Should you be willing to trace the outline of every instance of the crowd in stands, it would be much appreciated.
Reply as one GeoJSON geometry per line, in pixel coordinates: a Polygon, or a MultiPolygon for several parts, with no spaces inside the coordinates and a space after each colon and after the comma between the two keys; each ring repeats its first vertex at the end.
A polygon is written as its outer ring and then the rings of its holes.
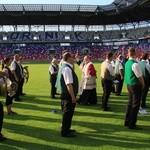
{"type": "Polygon", "coordinates": [[[54,53],[59,55],[61,58],[61,54],[63,50],[65,50],[69,51],[74,54],[78,53],[77,52],[81,55],[81,54],[90,53],[93,59],[96,60],[101,60],[105,59],[105,56],[107,52],[112,51],[116,53],[117,55],[120,54],[124,54],[124,56],[127,52],[127,50],[129,47],[133,47],[136,49],[137,55],[140,59],[141,54],[145,52],[150,53],[150,45],[148,44],[142,44],[134,45],[136,44],[133,44],[129,45],[122,45],[116,50],[113,49],[113,46],[84,46],[86,47],[80,46],[59,46],[53,47],[52,51],[51,48],[52,47],[44,46],[33,46],[15,47],[3,46],[5,47],[0,47],[0,59],[2,59],[6,56],[11,56],[15,54],[15,53],[19,53],[22,57],[24,61],[47,61],[51,60],[51,59],[54,54],[54,53]]]}

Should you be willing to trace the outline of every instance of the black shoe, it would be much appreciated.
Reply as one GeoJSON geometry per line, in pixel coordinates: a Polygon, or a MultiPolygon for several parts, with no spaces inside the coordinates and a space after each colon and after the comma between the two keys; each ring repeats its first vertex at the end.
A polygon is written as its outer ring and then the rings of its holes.
{"type": "Polygon", "coordinates": [[[17,98],[13,101],[18,101],[18,102],[22,101],[22,99],[18,98],[17,98]]]}
{"type": "Polygon", "coordinates": [[[10,111],[11,112],[7,113],[7,115],[12,116],[17,115],[17,113],[16,112],[10,111]]]}
{"type": "Polygon", "coordinates": [[[130,127],[129,125],[129,129],[134,130],[142,130],[144,128],[137,126],[130,127]]]}
{"type": "Polygon", "coordinates": [[[103,108],[105,109],[102,109],[102,111],[111,111],[111,110],[107,108],[103,108]]]}
{"type": "Polygon", "coordinates": [[[124,126],[129,126],[129,124],[130,123],[126,122],[125,121],[124,126]]]}
{"type": "Polygon", "coordinates": [[[77,104],[81,104],[81,103],[78,99],[76,102],[77,104]]]}
{"type": "Polygon", "coordinates": [[[76,137],[76,135],[72,132],[69,132],[61,134],[62,137],[71,138],[72,137],[76,137]]]}
{"type": "Polygon", "coordinates": [[[1,133],[0,135],[0,142],[3,141],[7,140],[6,139],[1,133]]]}
{"type": "Polygon", "coordinates": [[[21,93],[20,95],[25,96],[26,94],[25,93],[21,93]]]}
{"type": "Polygon", "coordinates": [[[109,107],[105,108],[102,108],[103,111],[111,111],[111,108],[109,107]]]}
{"type": "Polygon", "coordinates": [[[56,95],[61,95],[58,93],[56,93],[56,95]]]}
{"type": "Polygon", "coordinates": [[[53,99],[57,99],[59,98],[52,96],[54,97],[50,97],[53,99]]]}
{"type": "Polygon", "coordinates": [[[142,109],[150,108],[148,106],[141,106],[142,109]]]}
{"type": "Polygon", "coordinates": [[[114,95],[119,96],[124,96],[121,94],[117,93],[114,95]]]}
{"type": "Polygon", "coordinates": [[[72,129],[70,129],[69,132],[76,134],[76,130],[72,129]]]}

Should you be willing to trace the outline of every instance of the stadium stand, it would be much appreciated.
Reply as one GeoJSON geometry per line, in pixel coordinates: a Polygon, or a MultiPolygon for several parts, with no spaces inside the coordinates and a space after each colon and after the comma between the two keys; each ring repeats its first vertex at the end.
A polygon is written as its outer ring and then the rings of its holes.
{"type": "Polygon", "coordinates": [[[14,43],[23,42],[27,43],[31,42],[57,42],[55,41],[64,42],[68,41],[71,42],[92,42],[94,41],[94,37],[97,36],[99,37],[99,40],[111,40],[116,39],[118,40],[123,39],[122,34],[122,33],[126,33],[125,34],[124,38],[127,38],[128,40],[132,39],[136,40],[135,39],[143,38],[146,36],[150,36],[150,31],[149,33],[150,28],[148,27],[144,27],[140,28],[124,30],[99,31],[95,32],[91,31],[74,31],[76,32],[70,31],[66,32],[62,31],[58,32],[57,31],[51,32],[13,32],[0,32],[0,42],[3,43],[14,43]],[[68,38],[70,39],[65,39],[66,36],[70,37],[68,38]],[[5,36],[5,40],[4,38],[5,36]]]}
{"type": "MultiPolygon", "coordinates": [[[[24,61],[50,61],[53,55],[52,53],[51,55],[49,51],[51,47],[47,46],[29,46],[19,47],[13,46],[15,47],[11,47],[3,46],[5,47],[0,47],[0,59],[2,59],[7,56],[13,56],[14,52],[14,50],[18,49],[20,50],[20,54],[23,58],[24,61]]],[[[53,47],[55,49],[55,53],[59,54],[60,58],[61,57],[62,51],[65,50],[72,52],[73,54],[80,53],[81,56],[83,53],[83,49],[85,48],[90,50],[90,54],[93,59],[96,60],[100,60],[105,59],[105,56],[108,51],[112,51],[113,50],[113,46],[88,46],[84,47],[80,46],[57,46],[53,47]]],[[[150,55],[150,45],[148,44],[131,44],[129,45],[122,45],[114,52],[118,55],[123,53],[126,54],[127,50],[130,47],[134,47],[137,51],[137,55],[139,59],[141,55],[141,54],[145,52],[149,53],[150,55]]]]}
{"type": "Polygon", "coordinates": [[[108,5],[103,6],[99,5],[67,5],[63,4],[61,5],[24,4],[22,5],[18,4],[14,5],[10,4],[0,4],[0,23],[1,27],[0,38],[0,59],[1,59],[7,56],[11,56],[16,53],[20,53],[25,61],[45,61],[50,60],[53,54],[56,53],[60,55],[63,50],[67,50],[73,52],[74,54],[78,51],[82,55],[84,49],[89,49],[91,55],[95,60],[99,60],[104,59],[106,52],[111,51],[115,52],[117,54],[121,53],[125,53],[127,48],[131,46],[135,47],[137,50],[138,56],[145,51],[148,52],[150,51],[149,42],[150,44],[150,22],[149,24],[150,16],[150,10],[149,8],[150,4],[150,0],[114,0],[114,2],[108,5]],[[70,30],[61,30],[61,25],[69,25],[73,28],[70,30]],[[7,30],[3,30],[3,27],[7,25],[12,25],[14,30],[12,31],[7,30]],[[75,30],[77,25],[84,25],[86,30],[75,30]],[[51,28],[46,29],[46,25],[52,25],[57,26],[56,30],[51,30],[51,28]],[[18,25],[23,26],[27,26],[29,30],[18,30],[18,25]],[[118,26],[118,29],[108,30],[108,25],[114,26],[118,26]],[[94,27],[95,25],[101,26],[104,30],[96,30],[94,27]],[[43,30],[36,30],[35,25],[42,26],[43,30]],[[147,26],[140,26],[140,22],[144,21],[143,25],[147,24],[147,26]],[[129,23],[132,24],[131,28],[127,27],[129,23]],[[93,27],[93,30],[89,30],[90,26],[94,26],[93,27]]]}

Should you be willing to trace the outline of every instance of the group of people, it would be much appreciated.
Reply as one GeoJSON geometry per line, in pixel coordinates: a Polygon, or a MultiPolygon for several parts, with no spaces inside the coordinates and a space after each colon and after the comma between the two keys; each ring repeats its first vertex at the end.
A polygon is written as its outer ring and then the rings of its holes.
{"type": "Polygon", "coordinates": [[[102,102],[102,110],[105,111],[109,111],[111,107],[108,107],[108,101],[114,85],[116,85],[115,91],[114,91],[117,96],[121,96],[122,87],[124,81],[127,86],[128,94],[128,103],[127,103],[125,119],[124,125],[131,129],[137,130],[141,130],[142,128],[136,125],[138,112],[146,111],[145,108],[147,108],[146,101],[147,96],[150,84],[150,65],[148,59],[149,61],[149,55],[146,53],[141,56],[141,60],[136,61],[136,50],[133,48],[129,48],[128,51],[128,59],[123,59],[123,55],[119,55],[115,62],[114,67],[111,62],[112,62],[114,58],[112,53],[111,52],[106,55],[106,60],[102,63],[101,68],[101,81],[103,89],[102,102]]]}
{"type": "MultiPolygon", "coordinates": [[[[109,99],[110,95],[112,91],[112,87],[115,85],[115,92],[116,96],[121,96],[122,87],[124,81],[127,85],[127,88],[129,96],[128,99],[124,124],[126,126],[130,129],[137,130],[141,130],[142,128],[136,125],[139,108],[146,108],[146,99],[149,88],[150,78],[150,66],[147,60],[149,58],[148,54],[144,54],[139,62],[136,61],[136,52],[134,48],[129,48],[128,53],[128,60],[124,60],[122,55],[119,55],[115,61],[114,66],[112,65],[112,61],[114,61],[114,54],[110,52],[106,54],[106,60],[103,61],[101,65],[101,82],[103,90],[102,99],[102,105],[101,109],[104,111],[109,111],[111,107],[108,107],[109,99]]],[[[57,87],[61,92],[60,96],[61,102],[61,106],[63,113],[62,118],[61,137],[76,137],[76,130],[72,129],[71,128],[72,119],[73,117],[76,104],[77,103],[85,105],[90,104],[97,104],[96,81],[97,76],[96,74],[96,70],[93,64],[89,55],[85,55],[82,62],[77,54],[76,57],[77,63],[82,70],[82,77],[81,82],[79,87],[78,78],[75,72],[74,61],[74,55],[69,52],[63,52],[62,58],[60,66],[58,68],[58,60],[57,56],[54,57],[49,68],[51,87],[50,97],[55,99],[56,91],[57,87]],[[78,92],[81,95],[77,101],[77,96],[78,92]]],[[[5,58],[3,62],[6,65],[3,65],[3,71],[0,72],[0,77],[4,77],[7,84],[6,87],[6,100],[7,114],[11,116],[16,114],[12,109],[12,105],[13,99],[20,102],[20,95],[23,95],[22,89],[24,81],[24,70],[21,64],[21,59],[18,54],[16,54],[13,61],[9,58],[5,58]]],[[[2,104],[0,101],[0,141],[6,140],[1,132],[2,128],[3,118],[4,113],[2,104]]]]}
{"type": "MultiPolygon", "coordinates": [[[[111,108],[108,106],[110,94],[111,94],[113,87],[115,87],[114,91],[116,96],[122,96],[122,89],[124,81],[127,85],[128,93],[129,95],[124,124],[126,126],[130,129],[138,130],[143,129],[136,125],[137,117],[140,108],[146,108],[146,99],[149,88],[150,74],[150,66],[147,60],[149,58],[148,54],[143,54],[141,61],[136,62],[136,50],[133,48],[129,48],[128,53],[128,59],[124,59],[122,55],[119,55],[115,60],[114,66],[112,63],[114,60],[114,53],[108,52],[106,56],[106,60],[103,61],[101,65],[101,82],[103,90],[102,98],[102,102],[101,109],[104,111],[110,111],[111,108]]],[[[96,81],[97,76],[96,71],[94,65],[91,61],[90,55],[85,55],[82,62],[77,54],[76,56],[69,52],[65,52],[62,57],[61,65],[60,65],[59,69],[55,70],[55,68],[51,66],[59,66],[53,63],[56,58],[52,61],[50,69],[54,72],[51,74],[51,79],[53,78],[53,74],[55,75],[55,84],[50,80],[53,87],[51,86],[52,89],[54,87],[60,89],[61,93],[61,100],[63,115],[62,119],[62,123],[61,136],[64,137],[76,137],[76,131],[71,128],[71,123],[74,112],[75,106],[76,103],[85,105],[92,104],[97,104],[96,81]],[[74,70],[74,58],[76,58],[76,62],[82,70],[82,77],[80,83],[78,87],[78,79],[74,70]],[[80,94],[79,99],[76,98],[77,94],[80,94]]],[[[51,95],[53,98],[53,90],[51,91],[51,95]]]]}
{"type": "MultiPolygon", "coordinates": [[[[11,58],[7,57],[3,59],[2,64],[2,71],[0,71],[0,77],[3,78],[3,83],[5,86],[6,94],[5,92],[6,97],[6,101],[7,115],[12,116],[18,114],[12,110],[13,99],[20,102],[21,100],[20,95],[25,95],[25,93],[23,93],[24,76],[25,71],[22,65],[22,57],[20,57],[17,53],[16,55],[15,53],[13,61],[11,58]]],[[[2,134],[1,131],[2,130],[3,116],[4,112],[3,111],[3,106],[1,102],[0,103],[0,141],[2,141],[6,139],[2,134]]],[[[26,71],[28,71],[27,68],[26,71]]]]}

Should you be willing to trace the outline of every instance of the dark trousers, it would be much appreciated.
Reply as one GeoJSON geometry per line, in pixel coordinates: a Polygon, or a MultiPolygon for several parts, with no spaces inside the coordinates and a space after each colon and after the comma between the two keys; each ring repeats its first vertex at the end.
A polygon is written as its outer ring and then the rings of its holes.
{"type": "Polygon", "coordinates": [[[118,76],[117,74],[116,79],[120,82],[116,84],[116,94],[119,95],[120,95],[122,90],[123,84],[123,80],[121,80],[121,76],[119,74],[118,76]]]}
{"type": "Polygon", "coordinates": [[[92,104],[97,104],[97,97],[96,88],[92,89],[89,89],[91,90],[85,89],[83,90],[82,95],[81,94],[79,100],[78,98],[78,103],[85,104],[83,105],[92,104]]]}
{"type": "Polygon", "coordinates": [[[129,94],[127,107],[126,109],[125,124],[128,124],[129,126],[129,128],[134,128],[136,126],[137,116],[139,110],[140,104],[141,99],[142,89],[141,85],[127,85],[128,93],[129,94]]]}
{"type": "Polygon", "coordinates": [[[146,100],[149,89],[149,79],[144,78],[145,86],[142,92],[141,101],[141,107],[144,108],[146,107],[146,100]]]}
{"type": "Polygon", "coordinates": [[[3,109],[3,105],[0,101],[0,134],[1,134],[3,122],[4,113],[3,109]]]}
{"type": "Polygon", "coordinates": [[[22,94],[23,92],[24,79],[23,77],[20,82],[20,89],[19,93],[22,94]]]}
{"type": "Polygon", "coordinates": [[[51,84],[51,97],[54,98],[56,93],[56,86],[55,88],[56,80],[58,78],[51,78],[51,82],[50,80],[51,84]]]}
{"type": "Polygon", "coordinates": [[[6,106],[12,105],[13,99],[15,97],[12,96],[11,98],[8,94],[8,90],[6,93],[6,106]]]}
{"type": "Polygon", "coordinates": [[[107,109],[108,100],[110,96],[112,88],[112,81],[110,80],[102,79],[101,81],[103,89],[102,102],[102,109],[107,109]]]}
{"type": "Polygon", "coordinates": [[[21,79],[16,83],[18,84],[18,88],[14,97],[17,99],[19,99],[19,97],[21,93],[22,85],[22,81],[21,83],[22,79],[21,79]]]}
{"type": "Polygon", "coordinates": [[[74,114],[75,107],[75,103],[72,103],[72,100],[70,95],[68,94],[61,94],[61,107],[63,112],[62,119],[62,123],[61,134],[68,134],[66,133],[70,130],[71,126],[72,118],[74,114]]]}

